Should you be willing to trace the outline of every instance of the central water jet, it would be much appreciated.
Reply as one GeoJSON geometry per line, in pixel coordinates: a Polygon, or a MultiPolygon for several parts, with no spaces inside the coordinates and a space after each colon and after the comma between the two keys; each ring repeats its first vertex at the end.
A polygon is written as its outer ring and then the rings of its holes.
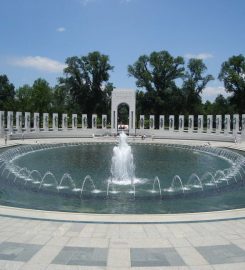
{"type": "Polygon", "coordinates": [[[135,177],[134,173],[135,171],[135,167],[133,159],[133,155],[131,151],[131,147],[128,145],[127,140],[127,136],[125,133],[121,133],[119,137],[119,145],[114,147],[113,150],[113,155],[112,159],[111,170],[112,182],[116,184],[126,185],[130,184],[133,185],[135,177]]]}

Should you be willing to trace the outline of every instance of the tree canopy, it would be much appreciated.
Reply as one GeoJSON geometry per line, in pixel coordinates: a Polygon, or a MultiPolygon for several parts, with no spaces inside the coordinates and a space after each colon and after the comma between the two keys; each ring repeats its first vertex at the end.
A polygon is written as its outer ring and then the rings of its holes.
{"type": "Polygon", "coordinates": [[[100,53],[98,51],[90,53],[86,56],[79,57],[75,56],[67,58],[66,61],[67,66],[64,70],[65,78],[59,78],[59,85],[65,88],[71,96],[72,100],[71,100],[74,105],[78,105],[80,112],[87,113],[104,113],[107,108],[107,103],[110,98],[113,87],[111,83],[109,83],[109,72],[113,70],[113,67],[109,63],[109,57],[100,53]]]}
{"type": "Polygon", "coordinates": [[[18,110],[23,111],[38,112],[42,113],[47,112],[51,112],[52,110],[53,93],[53,89],[51,88],[46,80],[40,78],[36,80],[35,80],[32,86],[26,85],[23,86],[17,89],[16,94],[16,103],[18,110]]]}
{"type": "MultiPolygon", "coordinates": [[[[176,80],[184,77],[184,60],[182,56],[174,57],[166,51],[161,51],[159,52],[152,52],[149,56],[145,55],[140,56],[136,62],[132,65],[128,65],[128,70],[129,76],[135,77],[136,81],[136,86],[146,91],[144,95],[144,105],[141,107],[148,108],[152,108],[150,112],[158,114],[163,113],[168,113],[175,108],[174,104],[176,104],[171,97],[177,98],[178,94],[178,88],[176,84],[176,80]]],[[[141,98],[142,100],[142,93],[141,98]]]]}
{"type": "Polygon", "coordinates": [[[9,82],[9,80],[7,76],[5,75],[0,75],[0,110],[13,110],[15,106],[15,99],[14,101],[15,95],[15,88],[13,84],[9,82]]]}
{"type": "Polygon", "coordinates": [[[219,74],[218,78],[224,82],[224,86],[227,92],[232,93],[231,101],[235,106],[237,112],[241,113],[245,113],[245,58],[244,56],[240,54],[240,55],[231,57],[226,61],[222,64],[220,73],[219,74]]]}
{"type": "Polygon", "coordinates": [[[187,112],[192,114],[196,114],[200,113],[200,109],[202,101],[201,98],[201,94],[205,88],[209,81],[213,80],[214,79],[212,75],[204,75],[207,69],[206,65],[205,65],[201,59],[190,59],[187,65],[187,69],[185,73],[183,85],[183,89],[185,98],[185,107],[187,112]]]}

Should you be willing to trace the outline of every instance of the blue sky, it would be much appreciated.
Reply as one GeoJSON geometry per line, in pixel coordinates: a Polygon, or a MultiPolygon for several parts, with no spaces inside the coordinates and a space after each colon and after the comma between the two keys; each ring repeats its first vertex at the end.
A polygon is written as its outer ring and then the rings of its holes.
{"type": "MultiPolygon", "coordinates": [[[[111,74],[110,80],[118,88],[136,88],[134,79],[128,76],[127,66],[134,63],[141,54],[149,54],[153,51],[167,50],[174,56],[184,56],[187,63],[189,57],[197,57],[203,59],[208,68],[208,72],[217,78],[222,63],[232,55],[245,54],[245,36],[244,32],[245,20],[245,0],[126,0],[0,0],[0,74],[6,74],[16,87],[26,84],[32,84],[34,80],[40,77],[44,78],[53,86],[57,82],[56,78],[62,75],[65,59],[75,55],[79,56],[86,55],[92,51],[97,50],[110,57],[110,63],[114,66],[114,70],[111,74]]],[[[218,93],[224,93],[223,84],[217,79],[209,84],[203,95],[203,99],[213,100],[218,93]]]]}

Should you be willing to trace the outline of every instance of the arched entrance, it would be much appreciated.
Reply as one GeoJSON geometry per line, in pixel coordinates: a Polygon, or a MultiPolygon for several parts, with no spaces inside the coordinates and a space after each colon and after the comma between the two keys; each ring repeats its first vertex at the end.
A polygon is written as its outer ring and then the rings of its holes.
{"type": "Polygon", "coordinates": [[[116,89],[112,92],[111,113],[111,131],[113,134],[117,134],[118,130],[118,124],[120,124],[118,121],[118,108],[119,110],[122,104],[126,104],[128,107],[128,131],[131,135],[135,134],[135,113],[136,95],[134,90],[130,89],[116,89]]]}
{"type": "Polygon", "coordinates": [[[118,132],[125,131],[123,132],[128,133],[129,131],[129,108],[128,104],[124,103],[122,103],[118,105],[118,110],[117,108],[118,116],[118,124],[117,129],[118,127],[118,132]]]}

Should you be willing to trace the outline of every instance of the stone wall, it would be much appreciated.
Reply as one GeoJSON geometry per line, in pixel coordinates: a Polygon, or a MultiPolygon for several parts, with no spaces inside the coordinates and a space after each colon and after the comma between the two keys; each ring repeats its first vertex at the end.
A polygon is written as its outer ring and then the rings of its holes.
{"type": "MultiPolygon", "coordinates": [[[[241,115],[236,114],[232,115],[210,115],[206,116],[202,115],[190,115],[187,117],[183,115],[169,115],[171,116],[160,115],[159,117],[152,115],[147,116],[143,115],[135,122],[134,117],[128,121],[133,121],[130,129],[124,131],[134,136],[149,136],[157,138],[192,139],[230,141],[238,141],[245,140],[245,114],[241,115]]],[[[115,135],[123,130],[118,130],[118,124],[111,127],[111,123],[108,123],[108,119],[107,115],[98,116],[97,114],[92,114],[92,127],[88,128],[87,124],[88,114],[83,114],[79,118],[77,113],[70,116],[65,113],[61,115],[55,113],[51,115],[47,113],[41,114],[37,112],[33,114],[26,112],[6,112],[0,111],[0,133],[2,137],[6,135],[13,139],[23,137],[27,138],[50,137],[63,137],[96,136],[115,135]],[[99,118],[101,124],[98,125],[99,118]]]]}

